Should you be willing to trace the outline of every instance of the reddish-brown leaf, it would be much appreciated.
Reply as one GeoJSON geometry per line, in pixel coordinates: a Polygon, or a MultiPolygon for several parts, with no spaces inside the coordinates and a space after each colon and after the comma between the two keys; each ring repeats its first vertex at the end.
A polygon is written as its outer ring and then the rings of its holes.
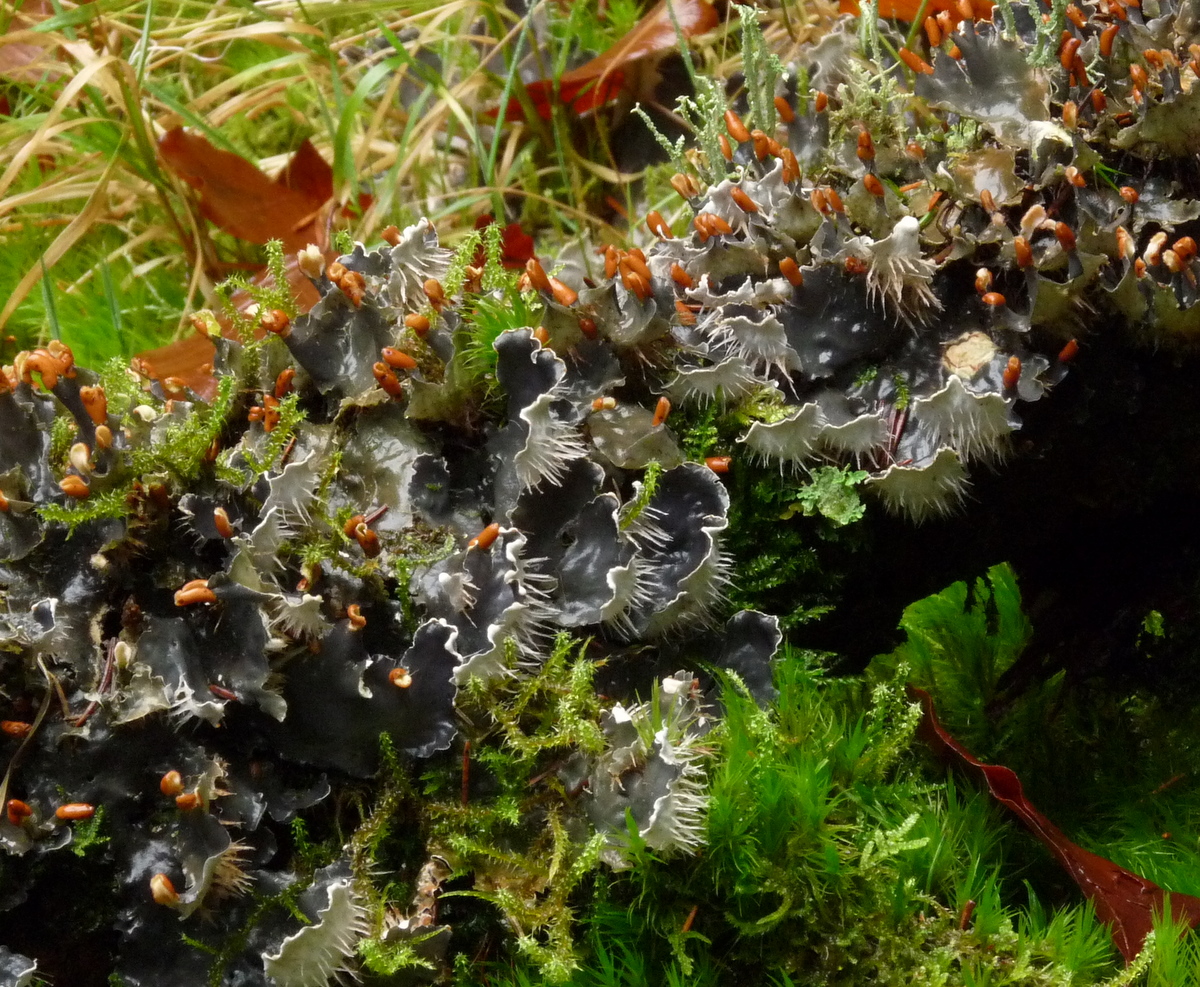
{"type": "MultiPolygon", "coordinates": [[[[511,269],[523,269],[529,259],[534,256],[534,238],[526,233],[519,223],[510,223],[503,227],[501,245],[501,260],[503,267],[511,269]]],[[[495,223],[495,217],[489,213],[476,218],[475,229],[482,229],[495,223]]],[[[482,244],[472,261],[477,266],[482,266],[486,259],[482,244]]]]}
{"type": "MultiPolygon", "coordinates": [[[[678,48],[678,39],[667,0],[661,0],[627,34],[611,47],[587,63],[562,75],[559,80],[558,99],[578,115],[593,111],[617,98],[627,84],[627,72],[639,70],[641,60],[678,48]]],[[[684,39],[696,36],[714,28],[720,22],[715,7],[707,0],[669,0],[684,39]]],[[[542,119],[549,119],[555,92],[553,80],[539,80],[526,85],[527,92],[542,119]]],[[[524,119],[524,111],[519,101],[512,98],[505,109],[506,120],[524,119]]]]}
{"type": "Polygon", "coordinates": [[[54,48],[21,40],[14,40],[12,36],[17,32],[26,31],[38,22],[54,14],[54,9],[49,0],[25,0],[25,3],[17,3],[9,21],[7,34],[0,38],[0,76],[11,81],[33,83],[57,78],[63,73],[45,69],[34,63],[51,60],[54,56],[54,48]]]}
{"type": "MultiPolygon", "coordinates": [[[[880,0],[878,13],[880,17],[910,22],[916,17],[921,7],[921,0],[880,0]]],[[[990,19],[994,0],[971,0],[977,19],[990,19]]],[[[956,0],[930,0],[926,9],[926,16],[942,10],[954,11],[956,7],[956,0]]],[[[857,0],[840,0],[839,13],[859,15],[859,8],[857,0]]]]}
{"type": "Polygon", "coordinates": [[[324,246],[324,238],[317,221],[322,208],[332,195],[332,173],[316,165],[321,156],[305,141],[279,181],[273,181],[251,163],[237,154],[216,148],[203,137],[175,128],[166,133],[159,143],[159,153],[168,167],[184,181],[199,191],[200,207],[206,218],[228,233],[253,243],[264,243],[272,239],[282,240],[286,253],[293,253],[311,242],[324,246]]]}
{"type": "MultiPolygon", "coordinates": [[[[910,687],[910,694],[922,704],[925,713],[922,728],[924,737],[936,754],[945,759],[952,759],[982,779],[994,797],[1012,811],[1053,854],[1094,904],[1098,917],[1108,925],[1115,944],[1128,963],[1136,957],[1153,925],[1155,915],[1163,913],[1165,893],[1159,886],[1073,843],[1026,799],[1019,777],[1008,767],[981,763],[938,722],[930,694],[918,688],[910,687]]],[[[1193,927],[1200,923],[1200,899],[1182,893],[1170,893],[1172,917],[1193,927]]]]}
{"type": "Polygon", "coordinates": [[[304,139],[275,180],[278,185],[305,196],[309,202],[316,203],[318,207],[333,196],[333,170],[308,139],[304,139]]]}

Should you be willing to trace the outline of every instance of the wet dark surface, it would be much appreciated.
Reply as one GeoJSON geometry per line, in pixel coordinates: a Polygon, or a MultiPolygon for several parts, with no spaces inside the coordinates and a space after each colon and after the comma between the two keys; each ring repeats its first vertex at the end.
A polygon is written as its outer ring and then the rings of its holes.
{"type": "MultiPolygon", "coordinates": [[[[1025,660],[1038,663],[1053,651],[1052,665],[1133,674],[1121,657],[1131,648],[1146,611],[1159,608],[1165,615],[1189,616],[1200,551],[1200,513],[1194,508],[1200,477],[1200,399],[1193,366],[1169,353],[1118,347],[1091,349],[1086,342],[1072,374],[1055,389],[1054,401],[1022,406],[1023,425],[1009,459],[995,470],[976,469],[963,511],[915,525],[873,509],[864,522],[870,550],[847,555],[848,568],[837,609],[817,623],[794,632],[793,639],[805,646],[839,651],[849,668],[862,668],[872,656],[889,650],[903,638],[896,626],[904,606],[959,580],[973,581],[991,565],[1008,560],[1016,570],[1036,634],[1025,660]]],[[[1167,673],[1142,667],[1141,676],[1167,673]]]]}

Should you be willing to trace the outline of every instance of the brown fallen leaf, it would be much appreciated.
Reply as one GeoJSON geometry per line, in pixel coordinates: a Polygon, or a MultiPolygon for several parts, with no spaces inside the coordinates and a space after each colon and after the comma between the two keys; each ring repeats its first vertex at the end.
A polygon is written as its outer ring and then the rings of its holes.
{"type": "MultiPolygon", "coordinates": [[[[187,336],[158,348],[140,353],[136,358],[142,371],[159,380],[168,377],[177,377],[199,396],[210,402],[216,393],[216,380],[211,369],[216,350],[212,342],[197,330],[187,336]]],[[[290,253],[286,259],[285,269],[288,285],[301,313],[308,312],[319,300],[320,296],[310,280],[299,269],[295,253],[290,253]]],[[[230,301],[235,310],[243,312],[254,302],[248,291],[240,290],[232,295],[230,301]]],[[[271,287],[274,283],[270,273],[264,270],[251,279],[251,285],[271,287]]],[[[231,321],[222,315],[217,315],[223,334],[229,338],[236,338],[231,321]]],[[[337,256],[336,250],[325,250],[326,263],[337,256]]],[[[260,328],[255,335],[261,338],[265,333],[260,328]]]]}
{"type": "MultiPolygon", "coordinates": [[[[678,48],[678,38],[667,0],[661,0],[626,35],[604,52],[585,64],[563,74],[558,81],[558,100],[578,115],[595,110],[616,99],[630,84],[633,78],[646,70],[646,59],[678,48]]],[[[691,38],[714,28],[719,22],[717,11],[709,0],[670,0],[682,37],[691,38]]],[[[539,80],[526,85],[526,91],[543,120],[550,118],[555,89],[553,80],[539,80]]],[[[520,102],[514,98],[506,106],[504,116],[509,121],[524,119],[524,111],[520,102]]]]}
{"type": "MultiPolygon", "coordinates": [[[[329,249],[328,221],[333,208],[333,170],[306,138],[277,178],[272,180],[242,156],[215,148],[208,140],[175,127],[161,138],[158,151],[169,168],[200,193],[199,202],[203,215],[225,232],[257,244],[276,238],[283,242],[288,284],[301,312],[306,312],[320,299],[316,290],[297,265],[295,253],[312,242],[322,249],[330,261],[337,253],[329,249]]],[[[140,367],[155,378],[177,377],[200,396],[211,400],[217,385],[210,369],[215,351],[212,342],[197,331],[170,344],[137,355],[140,367]]],[[[250,293],[238,290],[230,300],[235,310],[244,311],[253,303],[250,293]]],[[[272,285],[270,273],[260,269],[251,279],[251,285],[272,285]]],[[[218,316],[224,334],[232,339],[235,335],[228,319],[218,316]]]]}
{"type": "MultiPolygon", "coordinates": [[[[1153,925],[1155,916],[1164,912],[1166,892],[1156,884],[1082,848],[1070,840],[1027,800],[1018,776],[1008,767],[981,763],[941,725],[936,716],[931,696],[924,690],[910,686],[908,691],[924,708],[923,736],[937,756],[950,757],[982,779],[994,797],[1013,812],[1053,854],[1095,906],[1097,916],[1108,925],[1115,944],[1128,964],[1136,957],[1153,925]]],[[[1200,898],[1173,892],[1170,896],[1172,918],[1194,927],[1200,924],[1200,898]]]]}
{"type": "MultiPolygon", "coordinates": [[[[878,17],[901,20],[911,23],[920,12],[922,0],[879,0],[878,17]]],[[[925,15],[933,15],[940,11],[947,10],[953,13],[957,11],[957,0],[930,0],[925,9],[925,15]]],[[[977,19],[990,19],[993,5],[992,0],[970,0],[974,14],[977,19]]],[[[859,15],[859,6],[857,0],[840,0],[839,13],[859,15]]]]}
{"type": "MultiPolygon", "coordinates": [[[[507,269],[523,269],[530,258],[534,256],[534,238],[526,233],[519,223],[508,223],[503,228],[501,236],[501,263],[507,269]]],[[[478,217],[475,222],[475,229],[480,230],[497,222],[492,214],[485,214],[478,217]]],[[[481,243],[473,260],[474,265],[482,267],[486,260],[484,247],[481,243]]]]}
{"type": "Polygon", "coordinates": [[[278,180],[271,179],[246,159],[234,153],[216,148],[207,139],[176,127],[165,134],[159,142],[159,154],[172,172],[198,191],[201,213],[219,228],[239,238],[261,244],[273,239],[282,240],[285,252],[291,254],[313,242],[324,248],[328,238],[317,222],[323,207],[333,195],[333,172],[306,139],[278,180]]]}
{"type": "Polygon", "coordinates": [[[38,22],[53,15],[55,11],[49,0],[26,0],[16,4],[9,20],[7,32],[0,39],[0,77],[16,82],[36,83],[56,79],[62,75],[61,71],[41,68],[37,62],[52,59],[54,50],[45,43],[41,44],[31,43],[29,39],[38,37],[29,30],[38,22]]]}

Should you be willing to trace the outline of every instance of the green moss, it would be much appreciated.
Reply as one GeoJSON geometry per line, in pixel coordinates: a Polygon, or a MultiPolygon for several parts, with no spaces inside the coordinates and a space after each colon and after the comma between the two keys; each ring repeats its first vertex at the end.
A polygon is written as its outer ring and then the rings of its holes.
{"type": "Polygon", "coordinates": [[[387,942],[374,938],[365,938],[358,943],[358,953],[366,970],[375,975],[391,977],[405,970],[424,970],[432,972],[436,969],[431,962],[419,956],[416,947],[425,941],[441,934],[441,930],[435,929],[423,935],[417,935],[408,940],[397,942],[387,942]]]}
{"type": "Polygon", "coordinates": [[[279,459],[294,436],[298,425],[306,419],[306,415],[299,405],[299,393],[293,392],[282,399],[277,409],[279,419],[272,431],[266,434],[260,453],[255,453],[247,448],[242,448],[241,452],[251,473],[258,474],[277,467],[279,459]]]}
{"type": "Polygon", "coordinates": [[[636,489],[635,495],[622,506],[619,518],[619,526],[622,531],[626,530],[637,521],[655,495],[657,484],[663,472],[661,465],[656,462],[651,462],[646,468],[636,489]]]}
{"type": "Polygon", "coordinates": [[[222,376],[218,381],[217,392],[211,404],[206,407],[198,407],[183,421],[169,425],[161,439],[135,448],[132,457],[132,472],[138,476],[160,473],[170,475],[185,484],[195,480],[206,462],[210,448],[220,437],[226,426],[235,401],[237,380],[231,376],[222,376]]]}
{"type": "Polygon", "coordinates": [[[825,466],[813,469],[811,482],[801,488],[797,499],[780,517],[785,521],[798,511],[808,516],[819,515],[825,518],[837,529],[859,520],[864,516],[866,508],[855,488],[870,475],[865,471],[832,466],[825,466]]]}
{"type": "Polygon", "coordinates": [[[109,843],[110,836],[102,832],[105,812],[103,806],[98,806],[93,816],[89,819],[77,823],[73,828],[71,850],[77,857],[84,857],[109,843]]]}
{"type": "Polygon", "coordinates": [[[93,495],[80,501],[69,497],[65,504],[48,503],[37,507],[37,513],[48,523],[65,525],[70,537],[80,525],[95,521],[123,518],[129,515],[130,509],[127,499],[131,491],[131,487],[93,495]]]}

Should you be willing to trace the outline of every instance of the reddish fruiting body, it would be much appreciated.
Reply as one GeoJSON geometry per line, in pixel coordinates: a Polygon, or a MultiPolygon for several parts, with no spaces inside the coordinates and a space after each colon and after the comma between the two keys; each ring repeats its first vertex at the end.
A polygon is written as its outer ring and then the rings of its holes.
{"type": "Polygon", "coordinates": [[[59,806],[54,813],[58,819],[66,821],[85,820],[94,817],[96,809],[93,805],[86,803],[70,803],[59,806]]]}
{"type": "Polygon", "coordinates": [[[731,196],[736,205],[745,212],[750,213],[756,213],[760,210],[758,206],[742,188],[735,186],[731,188],[731,196]]]}
{"type": "Polygon", "coordinates": [[[990,307],[999,307],[1004,305],[1006,300],[1004,295],[998,292],[991,291],[983,294],[981,299],[984,304],[990,307]]]}
{"type": "Polygon", "coordinates": [[[1060,51],[1060,64],[1064,70],[1070,70],[1073,64],[1075,56],[1082,42],[1078,37],[1070,37],[1063,45],[1060,51]]]}
{"type": "Polygon", "coordinates": [[[193,791],[185,791],[180,794],[175,796],[175,808],[180,810],[180,812],[189,812],[200,807],[200,796],[193,791]]]}
{"type": "Polygon", "coordinates": [[[728,161],[732,161],[733,154],[731,146],[728,139],[723,133],[717,136],[719,145],[723,157],[728,161]]]}
{"type": "Polygon", "coordinates": [[[782,122],[786,125],[792,123],[795,117],[794,111],[784,96],[777,96],[774,100],[774,104],[782,122]]]}
{"type": "Polygon", "coordinates": [[[779,262],[780,273],[795,287],[800,287],[803,283],[803,275],[796,261],[790,257],[785,257],[779,262]]]}
{"type": "Polygon", "coordinates": [[[179,903],[180,898],[169,878],[165,874],[157,873],[149,881],[152,898],[158,904],[165,907],[173,907],[179,903]]]}
{"type": "Polygon", "coordinates": [[[394,369],[412,370],[418,366],[417,362],[411,355],[393,347],[386,347],[381,350],[381,355],[385,363],[390,367],[394,369]]]}
{"type": "Polygon", "coordinates": [[[874,196],[880,198],[884,197],[885,193],[885,188],[882,182],[875,174],[869,172],[863,175],[862,181],[865,188],[874,196]]]}
{"type": "Polygon", "coordinates": [[[628,291],[637,296],[639,300],[644,302],[650,298],[652,291],[649,281],[627,267],[622,270],[622,279],[628,291]]]}
{"type": "Polygon", "coordinates": [[[673,237],[669,225],[658,210],[653,210],[647,215],[646,222],[647,227],[651,234],[659,237],[663,239],[672,239],[673,237]]]}
{"type": "Polygon", "coordinates": [[[696,315],[682,299],[675,299],[675,308],[677,317],[681,325],[690,326],[696,323],[696,315]]]}
{"type": "Polygon", "coordinates": [[[704,464],[713,472],[719,474],[724,474],[729,472],[731,461],[731,457],[727,456],[720,456],[716,457],[707,457],[704,464]]]}
{"type": "Polygon", "coordinates": [[[393,371],[384,362],[376,362],[373,366],[373,374],[379,386],[391,397],[398,398],[403,395],[403,387],[393,371]]]}
{"type": "Polygon", "coordinates": [[[295,375],[295,369],[290,367],[280,372],[277,376],[273,391],[274,395],[277,399],[281,399],[291,392],[295,375]]]}
{"type": "Polygon", "coordinates": [[[864,163],[868,163],[874,160],[876,152],[873,140],[869,132],[865,130],[862,130],[858,133],[856,154],[860,161],[864,163]]]}
{"type": "Polygon", "coordinates": [[[1028,240],[1022,236],[1016,236],[1014,239],[1014,253],[1019,267],[1023,269],[1031,267],[1034,262],[1034,258],[1031,246],[1028,240]]]}
{"type": "Polygon", "coordinates": [[[15,826],[20,826],[24,819],[31,817],[33,813],[32,809],[28,804],[21,800],[17,799],[10,799],[7,803],[6,810],[7,818],[10,823],[15,826]]]}
{"type": "Polygon", "coordinates": [[[1128,232],[1123,226],[1118,226],[1115,232],[1118,256],[1124,259],[1129,259],[1133,257],[1135,253],[1135,248],[1133,239],[1128,232]]]}
{"type": "Polygon", "coordinates": [[[644,278],[648,280],[651,279],[651,273],[644,252],[638,248],[630,248],[626,255],[626,260],[630,267],[644,278]]]}
{"type": "Polygon", "coordinates": [[[0,721],[0,731],[9,736],[17,738],[23,738],[31,732],[32,728],[32,724],[22,721],[8,720],[0,721]]]}
{"type": "Polygon", "coordinates": [[[444,288],[440,282],[434,278],[424,280],[423,289],[430,303],[435,310],[440,312],[446,301],[444,288]]]}
{"type": "Polygon", "coordinates": [[[1015,388],[1020,378],[1022,366],[1020,359],[1015,356],[1011,356],[1008,361],[1003,376],[1003,384],[1006,389],[1011,389],[1015,388]]]}
{"type": "Polygon", "coordinates": [[[780,156],[784,165],[781,176],[783,181],[789,183],[793,182],[799,179],[801,172],[798,160],[792,150],[788,147],[784,147],[780,156]]]}
{"type": "Polygon", "coordinates": [[[1079,345],[1075,339],[1071,339],[1063,346],[1058,355],[1058,361],[1061,363],[1067,363],[1074,359],[1079,350],[1079,345]]]}
{"type": "Polygon", "coordinates": [[[731,109],[726,109],[724,119],[729,135],[741,144],[750,140],[751,136],[749,131],[737,113],[731,109]]]}
{"type": "Polygon", "coordinates": [[[98,385],[80,387],[79,396],[89,416],[95,425],[104,425],[107,420],[107,401],[104,389],[98,385]]]}
{"type": "Polygon", "coordinates": [[[477,535],[468,542],[468,549],[477,549],[484,551],[489,550],[499,536],[500,530],[500,526],[498,522],[492,522],[477,535]]]}
{"type": "Polygon", "coordinates": [[[1156,266],[1161,262],[1162,252],[1166,244],[1168,238],[1165,232],[1160,231],[1152,236],[1148,245],[1143,254],[1143,258],[1146,264],[1150,266],[1156,266]]]}
{"type": "Polygon", "coordinates": [[[424,336],[430,329],[430,320],[425,315],[418,313],[410,313],[405,316],[404,321],[405,326],[410,329],[419,336],[424,336]]]}
{"type": "Polygon", "coordinates": [[[931,65],[919,56],[905,47],[901,47],[897,53],[900,58],[908,68],[917,73],[922,74],[933,74],[934,70],[931,65]]]}
{"type": "Polygon", "coordinates": [[[183,790],[184,786],[181,773],[177,770],[169,770],[160,778],[159,787],[162,794],[169,797],[173,797],[179,795],[183,790]]]}
{"type": "Polygon", "coordinates": [[[290,331],[290,320],[286,313],[278,309],[272,309],[262,314],[259,325],[266,331],[281,336],[287,336],[290,331]]]}
{"type": "Polygon", "coordinates": [[[358,526],[355,531],[355,538],[365,555],[369,558],[377,557],[383,550],[378,535],[364,523],[358,526]]]}
{"type": "Polygon", "coordinates": [[[695,285],[694,281],[686,271],[678,262],[673,262],[670,273],[673,281],[677,284],[684,288],[691,288],[695,285]]]}
{"type": "Polygon", "coordinates": [[[82,477],[75,474],[69,474],[62,479],[59,483],[60,488],[67,496],[78,499],[84,499],[88,497],[90,493],[90,489],[82,477]]]}
{"type": "Polygon", "coordinates": [[[555,277],[550,277],[551,292],[555,301],[560,305],[567,307],[574,305],[578,298],[577,292],[567,285],[555,277]]]}
{"type": "Polygon", "coordinates": [[[391,683],[398,688],[406,689],[411,686],[413,679],[410,671],[403,667],[397,667],[389,672],[388,678],[391,683]]]}
{"type": "Polygon", "coordinates": [[[221,506],[214,508],[213,515],[214,526],[222,538],[230,539],[234,536],[235,530],[227,511],[221,506]]]}
{"type": "Polygon", "coordinates": [[[688,199],[694,198],[699,194],[700,188],[694,179],[681,173],[675,173],[670,180],[671,187],[683,198],[688,199]]]}
{"type": "Polygon", "coordinates": [[[611,244],[606,246],[604,250],[605,266],[605,277],[609,279],[613,278],[618,273],[620,257],[619,253],[615,247],[611,244]]]}
{"type": "Polygon", "coordinates": [[[551,287],[548,276],[540,263],[535,257],[530,257],[526,264],[526,272],[529,278],[531,286],[538,291],[551,292],[551,287]]]}
{"type": "Polygon", "coordinates": [[[653,427],[657,427],[663,424],[670,412],[671,408],[671,403],[664,395],[658,399],[653,420],[653,427]]]}
{"type": "Polygon", "coordinates": [[[206,579],[197,579],[188,582],[174,594],[175,606],[185,606],[200,603],[216,603],[217,599],[214,593],[208,588],[206,579]]]}

